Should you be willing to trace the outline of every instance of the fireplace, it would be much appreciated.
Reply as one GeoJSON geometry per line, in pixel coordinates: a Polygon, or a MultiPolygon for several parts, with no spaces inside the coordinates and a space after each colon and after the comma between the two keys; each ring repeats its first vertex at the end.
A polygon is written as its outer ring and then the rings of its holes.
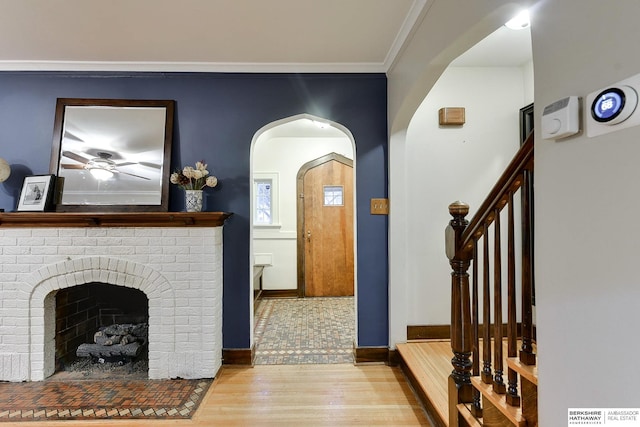
{"type": "MultiPolygon", "coordinates": [[[[179,378],[213,378],[221,366],[222,348],[222,225],[228,214],[212,213],[141,214],[130,219],[132,214],[85,214],[41,213],[37,214],[1,213],[0,218],[0,340],[0,381],[39,381],[51,376],[64,358],[60,336],[56,336],[62,320],[55,318],[63,303],[55,297],[99,286],[100,291],[91,297],[100,297],[124,288],[134,292],[148,306],[148,375],[150,379],[179,378]],[[48,226],[47,219],[56,226],[48,226]]],[[[127,311],[127,307],[103,307],[116,310],[127,311]]],[[[77,314],[80,319],[90,314],[77,314]]],[[[86,339],[75,336],[69,340],[86,339]]]]}
{"type": "MultiPolygon", "coordinates": [[[[143,362],[149,357],[146,348],[148,341],[148,299],[142,290],[100,283],[89,283],[57,291],[55,298],[56,313],[55,352],[55,371],[69,371],[80,359],[90,358],[92,362],[111,362],[124,363],[143,362]],[[116,339],[106,334],[112,329],[123,329],[125,324],[129,330],[135,328],[142,332],[140,339],[128,333],[116,339]]],[[[85,362],[82,366],[92,366],[85,362]]]]}

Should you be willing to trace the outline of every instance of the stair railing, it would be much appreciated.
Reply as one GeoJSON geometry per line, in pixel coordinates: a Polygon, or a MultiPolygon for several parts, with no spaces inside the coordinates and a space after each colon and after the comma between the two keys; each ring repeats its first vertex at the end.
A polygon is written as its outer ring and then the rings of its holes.
{"type": "Polygon", "coordinates": [[[505,384],[503,360],[503,339],[507,337],[507,357],[518,357],[518,338],[521,342],[519,357],[522,364],[535,365],[536,358],[533,347],[534,337],[533,314],[533,196],[532,192],[533,168],[533,131],[508,166],[470,222],[465,218],[469,211],[469,206],[462,202],[454,202],[448,207],[452,218],[446,230],[446,251],[452,268],[451,327],[452,366],[453,370],[449,378],[449,413],[451,426],[459,426],[457,404],[470,402],[472,413],[478,417],[482,416],[479,392],[475,391],[471,384],[471,376],[479,376],[484,383],[492,385],[494,392],[506,395],[507,402],[515,407],[520,404],[517,373],[508,367],[505,384]],[[501,227],[501,213],[506,209],[507,248],[506,253],[507,273],[506,296],[507,318],[506,329],[503,324],[502,265],[503,256],[501,227]],[[519,253],[522,274],[521,281],[516,281],[515,213],[518,208],[520,212],[521,222],[521,249],[519,253]],[[521,319],[518,325],[516,314],[518,302],[515,297],[519,286],[521,319]],[[514,196],[519,193],[521,202],[514,203],[514,196]],[[482,289],[482,302],[478,299],[482,289]],[[472,268],[470,281],[468,270],[472,268]],[[493,253],[489,250],[493,242],[493,253]],[[479,282],[480,271],[482,278],[479,282]]]}

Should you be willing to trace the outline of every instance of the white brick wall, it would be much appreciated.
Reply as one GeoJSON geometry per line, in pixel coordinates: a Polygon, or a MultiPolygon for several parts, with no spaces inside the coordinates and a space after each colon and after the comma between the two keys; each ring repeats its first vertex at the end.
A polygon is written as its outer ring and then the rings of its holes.
{"type": "Polygon", "coordinates": [[[215,376],[221,365],[222,347],[222,227],[192,228],[124,228],[48,228],[0,229],[0,381],[39,381],[53,374],[55,345],[55,292],[60,289],[92,282],[98,282],[139,289],[149,298],[149,378],[210,378],[215,376]]]}

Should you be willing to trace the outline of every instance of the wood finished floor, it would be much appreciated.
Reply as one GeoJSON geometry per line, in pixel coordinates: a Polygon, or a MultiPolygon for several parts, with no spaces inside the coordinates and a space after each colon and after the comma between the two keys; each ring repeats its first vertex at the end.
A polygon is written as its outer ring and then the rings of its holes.
{"type": "Polygon", "coordinates": [[[446,423],[448,420],[448,378],[452,370],[451,359],[452,356],[450,340],[430,340],[428,341],[414,341],[403,344],[398,344],[398,350],[404,359],[406,364],[413,374],[417,381],[441,419],[446,423]]]}
{"type": "Polygon", "coordinates": [[[53,421],[3,422],[0,426],[44,427],[75,426],[114,426],[118,427],[133,426],[300,426],[354,426],[358,425],[413,426],[431,426],[422,407],[418,402],[399,369],[383,365],[356,366],[347,364],[328,365],[289,365],[242,367],[223,367],[218,377],[210,387],[200,407],[191,420],[137,420],[53,421]]]}
{"type": "MultiPolygon", "coordinates": [[[[417,340],[397,345],[397,349],[417,382],[416,387],[422,390],[430,405],[436,413],[433,418],[438,417],[443,425],[448,425],[448,378],[453,368],[451,364],[452,353],[450,340],[417,340]]],[[[507,367],[506,356],[508,354],[506,338],[503,343],[504,366],[507,367]]],[[[480,341],[480,354],[482,354],[482,341],[480,341]]],[[[517,347],[520,348],[522,342],[518,341],[517,347]]],[[[537,347],[534,343],[534,352],[537,353],[537,347]]]]}

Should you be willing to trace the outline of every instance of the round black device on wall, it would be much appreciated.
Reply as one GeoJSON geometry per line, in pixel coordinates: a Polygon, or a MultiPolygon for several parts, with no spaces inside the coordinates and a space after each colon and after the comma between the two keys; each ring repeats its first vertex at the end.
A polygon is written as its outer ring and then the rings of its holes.
{"type": "Polygon", "coordinates": [[[626,102],[626,97],[624,92],[618,88],[608,88],[599,93],[594,100],[591,107],[591,114],[595,121],[602,122],[608,122],[613,120],[620,115],[626,102]]]}
{"type": "Polygon", "coordinates": [[[591,106],[591,115],[594,120],[601,123],[611,124],[611,125],[619,123],[627,119],[635,109],[637,102],[637,94],[632,87],[611,87],[603,90],[596,96],[591,106]]]}

